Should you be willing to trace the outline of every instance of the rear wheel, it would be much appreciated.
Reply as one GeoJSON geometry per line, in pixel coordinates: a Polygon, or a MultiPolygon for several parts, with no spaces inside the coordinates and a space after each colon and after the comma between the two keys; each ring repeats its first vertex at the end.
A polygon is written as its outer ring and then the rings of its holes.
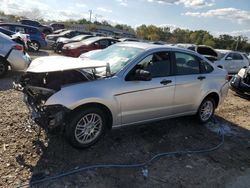
{"type": "Polygon", "coordinates": [[[213,98],[205,98],[202,102],[199,108],[197,115],[199,120],[203,123],[205,123],[209,121],[213,115],[215,110],[215,102],[213,98]]]}
{"type": "Polygon", "coordinates": [[[99,109],[94,107],[90,108],[75,112],[72,116],[68,126],[66,126],[66,133],[68,140],[71,144],[73,146],[79,148],[85,148],[89,147],[95,143],[104,135],[106,127],[106,117],[102,110],[99,109]]]}
{"type": "Polygon", "coordinates": [[[6,74],[8,70],[8,65],[7,61],[2,58],[0,58],[0,78],[4,77],[6,74]]]}

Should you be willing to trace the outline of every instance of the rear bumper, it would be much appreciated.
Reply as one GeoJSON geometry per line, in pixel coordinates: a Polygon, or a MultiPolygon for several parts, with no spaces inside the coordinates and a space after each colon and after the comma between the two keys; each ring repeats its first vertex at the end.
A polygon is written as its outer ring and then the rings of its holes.
{"type": "Polygon", "coordinates": [[[229,88],[229,84],[227,81],[222,87],[220,91],[221,99],[220,100],[220,104],[222,104],[226,97],[228,93],[229,88]]]}
{"type": "Polygon", "coordinates": [[[31,62],[31,59],[29,55],[25,52],[14,50],[12,50],[7,59],[8,63],[9,62],[12,69],[12,70],[17,71],[25,71],[27,69],[31,62]]]}

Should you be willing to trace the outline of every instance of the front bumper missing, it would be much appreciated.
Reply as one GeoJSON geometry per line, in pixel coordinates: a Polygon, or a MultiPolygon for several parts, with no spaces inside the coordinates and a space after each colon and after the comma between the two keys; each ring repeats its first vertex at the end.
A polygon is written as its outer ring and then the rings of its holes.
{"type": "Polygon", "coordinates": [[[27,94],[24,94],[24,101],[26,104],[30,112],[32,120],[38,125],[47,131],[50,131],[58,127],[59,127],[63,128],[65,124],[65,117],[69,110],[61,105],[55,105],[45,106],[38,108],[30,98],[27,94]]]}

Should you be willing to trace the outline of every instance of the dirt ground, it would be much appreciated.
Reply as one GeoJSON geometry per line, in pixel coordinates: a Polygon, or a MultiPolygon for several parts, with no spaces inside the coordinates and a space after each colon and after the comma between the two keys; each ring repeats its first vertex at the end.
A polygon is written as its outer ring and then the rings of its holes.
{"type": "MultiPolygon", "coordinates": [[[[96,164],[128,164],[142,162],[149,159],[154,155],[161,152],[184,150],[196,150],[213,147],[220,143],[221,137],[217,134],[218,126],[222,126],[225,134],[225,144],[218,150],[203,154],[176,155],[162,158],[144,169],[148,172],[147,176],[143,176],[143,169],[100,169],[82,172],[55,180],[34,185],[29,187],[47,187],[52,188],[65,187],[146,187],[213,187],[244,188],[250,187],[250,101],[239,97],[230,91],[223,105],[218,108],[214,120],[203,126],[193,117],[186,117],[158,122],[146,125],[126,127],[110,131],[105,137],[93,147],[86,150],[78,150],[73,148],[67,143],[62,135],[47,135],[43,130],[38,137],[38,128],[30,122],[28,111],[22,100],[22,94],[11,89],[11,83],[16,74],[9,74],[8,77],[0,80],[0,178],[0,187],[16,187],[25,182],[31,182],[43,177],[47,177],[85,166],[96,164]]],[[[40,55],[49,55],[48,51],[43,51],[40,55]]]]}

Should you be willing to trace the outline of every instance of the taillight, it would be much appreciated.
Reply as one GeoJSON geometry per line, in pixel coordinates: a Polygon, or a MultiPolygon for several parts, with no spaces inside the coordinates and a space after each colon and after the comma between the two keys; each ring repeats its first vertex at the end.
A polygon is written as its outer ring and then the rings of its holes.
{"type": "Polygon", "coordinates": [[[46,35],[43,33],[41,33],[42,40],[43,39],[45,39],[46,35]]]}
{"type": "Polygon", "coordinates": [[[231,78],[232,77],[227,74],[225,77],[225,80],[230,81],[231,78]]]}
{"type": "Polygon", "coordinates": [[[23,51],[24,49],[22,45],[15,45],[13,48],[16,50],[23,51]]]}

